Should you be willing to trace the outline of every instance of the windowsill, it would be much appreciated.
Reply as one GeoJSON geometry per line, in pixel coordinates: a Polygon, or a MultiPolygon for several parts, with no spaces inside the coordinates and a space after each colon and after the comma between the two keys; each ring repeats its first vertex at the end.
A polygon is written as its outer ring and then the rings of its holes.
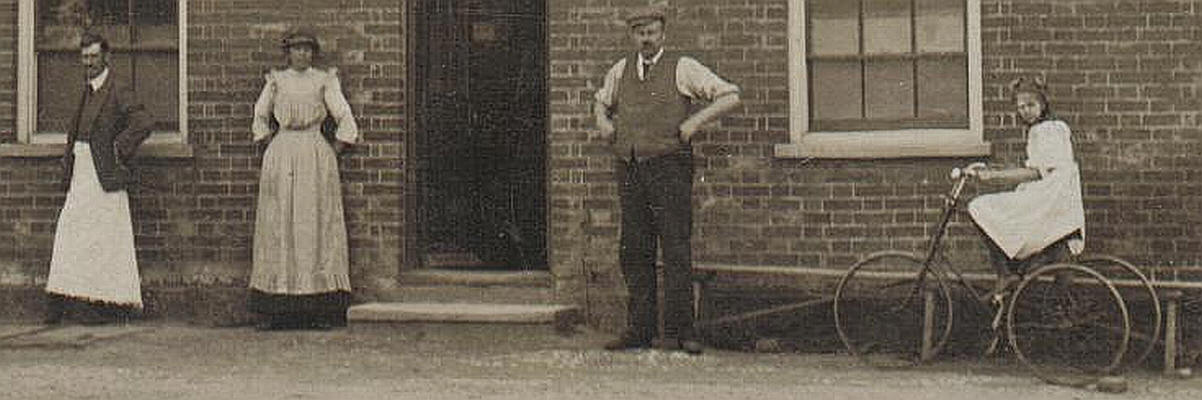
{"type": "MultiPolygon", "coordinates": [[[[64,155],[64,143],[14,144],[0,144],[0,158],[55,158],[64,155]]],[[[143,144],[139,147],[135,158],[163,158],[167,159],[184,158],[191,158],[194,154],[191,146],[184,143],[167,143],[163,142],[153,143],[148,142],[143,144]]]]}
{"type": "Polygon", "coordinates": [[[802,134],[799,140],[789,143],[776,145],[774,153],[775,158],[862,159],[913,158],[966,157],[989,156],[991,151],[990,143],[980,139],[980,135],[961,130],[929,131],[915,130],[911,131],[868,132],[814,132],[802,134]]]}

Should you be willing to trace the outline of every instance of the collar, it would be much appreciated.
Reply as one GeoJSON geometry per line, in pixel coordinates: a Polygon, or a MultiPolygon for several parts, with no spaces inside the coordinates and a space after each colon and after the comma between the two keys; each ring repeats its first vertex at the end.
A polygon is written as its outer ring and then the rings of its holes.
{"type": "Polygon", "coordinates": [[[103,85],[106,81],[109,74],[109,70],[107,67],[103,72],[96,77],[86,82],[91,85],[93,91],[98,91],[103,85]]]}
{"type": "Polygon", "coordinates": [[[656,64],[663,54],[664,53],[664,49],[662,46],[658,51],[650,60],[646,60],[642,52],[638,52],[638,60],[641,65],[648,62],[651,64],[656,64]]]}
{"type": "Polygon", "coordinates": [[[295,69],[290,67],[286,67],[285,70],[290,73],[297,74],[301,75],[311,73],[309,72],[313,71],[313,67],[309,66],[303,70],[297,70],[295,69]]]}

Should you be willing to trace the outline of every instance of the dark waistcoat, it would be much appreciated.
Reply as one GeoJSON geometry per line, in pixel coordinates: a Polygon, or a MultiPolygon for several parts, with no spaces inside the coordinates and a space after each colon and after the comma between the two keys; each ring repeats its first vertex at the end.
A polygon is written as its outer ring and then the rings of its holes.
{"type": "Polygon", "coordinates": [[[617,87],[615,114],[615,133],[613,141],[613,149],[615,156],[628,159],[632,154],[640,158],[653,157],[672,153],[688,147],[688,143],[681,140],[679,126],[688,116],[690,102],[688,98],[680,94],[676,85],[676,68],[679,56],[667,53],[663,54],[660,59],[649,71],[645,80],[639,80],[637,71],[638,57],[637,53],[627,57],[625,69],[617,87]]]}

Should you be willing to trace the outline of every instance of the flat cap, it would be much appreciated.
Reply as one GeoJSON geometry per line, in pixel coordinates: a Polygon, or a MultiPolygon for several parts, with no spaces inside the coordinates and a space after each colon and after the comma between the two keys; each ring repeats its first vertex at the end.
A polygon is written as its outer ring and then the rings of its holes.
{"type": "Polygon", "coordinates": [[[665,23],[667,14],[667,3],[663,2],[645,6],[631,8],[626,11],[623,18],[627,25],[632,27],[646,24],[657,20],[665,23]]]}

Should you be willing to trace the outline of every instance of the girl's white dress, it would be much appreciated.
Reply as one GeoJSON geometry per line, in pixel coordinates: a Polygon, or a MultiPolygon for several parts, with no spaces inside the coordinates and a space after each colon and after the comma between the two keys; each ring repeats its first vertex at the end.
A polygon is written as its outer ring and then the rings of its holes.
{"type": "Polygon", "coordinates": [[[976,198],[969,205],[970,214],[987,235],[1012,259],[1025,259],[1067,235],[1080,231],[1080,236],[1069,241],[1069,248],[1076,255],[1084,249],[1084,227],[1085,221],[1078,164],[1074,161],[1071,138],[1071,131],[1066,123],[1056,120],[1047,120],[1028,128],[1027,155],[1026,167],[1038,170],[1041,176],[1039,180],[1019,184],[1014,191],[983,195],[976,198]]]}

